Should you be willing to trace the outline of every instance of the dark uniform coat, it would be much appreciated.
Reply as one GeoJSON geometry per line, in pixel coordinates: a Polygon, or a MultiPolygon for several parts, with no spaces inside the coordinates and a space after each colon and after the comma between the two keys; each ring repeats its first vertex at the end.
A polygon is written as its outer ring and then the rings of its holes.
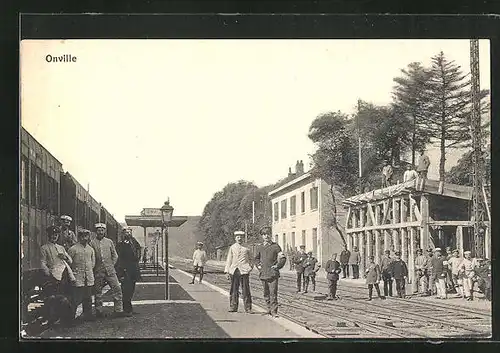
{"type": "Polygon", "coordinates": [[[304,271],[303,261],[307,258],[307,254],[304,252],[298,252],[293,259],[293,263],[294,261],[296,271],[299,272],[299,273],[304,271]]]}
{"type": "Polygon", "coordinates": [[[315,276],[316,272],[315,271],[316,266],[318,262],[319,261],[315,258],[314,257],[310,258],[306,258],[303,263],[304,269],[304,276],[315,276]]]}
{"type": "Polygon", "coordinates": [[[379,265],[375,263],[369,263],[365,272],[366,272],[366,283],[369,284],[375,284],[379,282],[381,278],[381,271],[379,265]]]}
{"type": "Polygon", "coordinates": [[[325,270],[327,274],[327,279],[330,280],[339,280],[339,274],[341,273],[340,264],[338,261],[329,259],[326,264],[325,270]]]}
{"type": "Polygon", "coordinates": [[[281,277],[279,276],[279,270],[284,266],[287,258],[283,256],[279,258],[278,254],[282,253],[281,247],[277,243],[271,242],[272,243],[263,244],[257,249],[255,257],[255,263],[260,267],[260,271],[259,278],[262,280],[267,280],[281,277]],[[277,266],[277,270],[272,268],[273,264],[277,266]]]}
{"type": "Polygon", "coordinates": [[[401,259],[397,260],[398,259],[391,261],[391,271],[393,278],[398,279],[403,279],[403,278],[408,276],[408,271],[406,263],[401,259]]]}
{"type": "Polygon", "coordinates": [[[116,266],[117,274],[119,278],[124,276],[125,271],[129,275],[132,280],[136,281],[140,280],[140,272],[139,263],[141,255],[141,250],[140,245],[133,237],[129,240],[124,240],[117,245],[118,260],[116,266]]]}

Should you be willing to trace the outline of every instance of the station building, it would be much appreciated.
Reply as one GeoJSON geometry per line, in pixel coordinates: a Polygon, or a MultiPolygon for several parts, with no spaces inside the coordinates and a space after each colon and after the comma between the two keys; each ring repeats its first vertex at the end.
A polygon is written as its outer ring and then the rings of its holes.
{"type": "MultiPolygon", "coordinates": [[[[300,245],[306,245],[306,251],[311,251],[323,267],[334,252],[340,253],[342,249],[342,241],[340,235],[331,225],[332,199],[330,192],[330,186],[323,180],[315,177],[310,172],[304,172],[304,167],[302,161],[297,161],[296,172],[292,173],[290,168],[286,183],[272,190],[268,194],[272,204],[272,228],[274,240],[285,252],[290,249],[298,250],[300,245]]],[[[336,198],[338,215],[337,219],[342,226],[345,222],[345,211],[341,204],[343,196],[336,192],[336,198]]]]}

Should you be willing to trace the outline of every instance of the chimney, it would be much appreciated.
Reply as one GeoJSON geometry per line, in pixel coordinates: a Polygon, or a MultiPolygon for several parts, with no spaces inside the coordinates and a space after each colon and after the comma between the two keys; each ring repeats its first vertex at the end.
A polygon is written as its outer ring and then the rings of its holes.
{"type": "Polygon", "coordinates": [[[300,169],[300,161],[298,160],[297,159],[295,167],[295,171],[296,175],[300,175],[301,174],[300,169]]]}
{"type": "Polygon", "coordinates": [[[302,160],[300,160],[299,163],[299,172],[297,173],[301,174],[304,174],[304,165],[302,160]]]}
{"type": "Polygon", "coordinates": [[[289,167],[288,176],[292,176],[290,175],[292,174],[291,167],[289,167]]]}

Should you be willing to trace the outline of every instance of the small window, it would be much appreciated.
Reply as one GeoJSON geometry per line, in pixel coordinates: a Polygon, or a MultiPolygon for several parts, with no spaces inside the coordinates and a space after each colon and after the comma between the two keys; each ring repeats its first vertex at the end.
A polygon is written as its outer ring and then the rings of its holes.
{"type": "Polygon", "coordinates": [[[296,197],[295,195],[290,198],[290,215],[292,216],[296,215],[296,197]]]}
{"type": "Polygon", "coordinates": [[[292,250],[294,250],[296,246],[295,243],[295,232],[291,232],[291,246],[292,250]]]}
{"type": "Polygon", "coordinates": [[[306,245],[306,230],[302,230],[301,243],[301,245],[306,245]]]}
{"type": "Polygon", "coordinates": [[[279,219],[279,205],[277,201],[275,204],[274,202],[274,211],[273,209],[274,217],[274,221],[278,221],[279,219]]]}
{"type": "Polygon", "coordinates": [[[287,248],[286,239],[286,233],[283,233],[282,236],[282,249],[284,252],[287,248]]]}
{"type": "Polygon", "coordinates": [[[316,187],[314,187],[310,189],[310,202],[311,210],[316,210],[318,207],[318,188],[316,187]]]}
{"type": "Polygon", "coordinates": [[[35,206],[38,208],[40,208],[42,204],[42,184],[40,168],[36,167],[35,178],[35,201],[36,199],[35,206]]]}
{"type": "Polygon", "coordinates": [[[301,192],[301,213],[305,213],[305,192],[301,192]]]}
{"type": "Polygon", "coordinates": [[[286,199],[281,201],[281,219],[286,219],[287,217],[287,201],[286,199]]]}

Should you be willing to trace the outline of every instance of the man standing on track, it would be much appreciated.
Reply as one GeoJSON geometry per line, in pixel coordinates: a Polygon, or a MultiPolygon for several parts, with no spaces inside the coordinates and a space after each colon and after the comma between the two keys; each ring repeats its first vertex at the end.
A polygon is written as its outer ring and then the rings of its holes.
{"type": "Polygon", "coordinates": [[[231,281],[230,296],[230,307],[229,312],[238,312],[239,296],[239,288],[241,282],[244,307],[246,313],[252,313],[252,303],[249,280],[249,273],[252,271],[253,267],[250,263],[250,250],[246,247],[242,246],[243,238],[245,233],[242,231],[234,231],[235,243],[229,248],[224,272],[225,272],[231,281]]]}
{"type": "Polygon", "coordinates": [[[415,260],[415,264],[416,280],[415,280],[418,292],[421,295],[426,295],[427,293],[428,280],[427,279],[427,271],[428,263],[429,259],[423,255],[423,250],[418,248],[417,252],[417,256],[415,260]]]}
{"type": "Polygon", "coordinates": [[[199,241],[197,243],[197,249],[194,251],[193,256],[193,276],[192,281],[189,283],[193,285],[196,277],[196,274],[199,273],[199,283],[203,283],[202,282],[204,271],[204,266],[207,260],[207,255],[205,251],[204,249],[203,251],[203,242],[199,241]]]}
{"type": "Polygon", "coordinates": [[[272,233],[271,227],[266,226],[260,229],[260,233],[263,238],[264,242],[257,250],[255,258],[255,263],[257,268],[260,272],[258,277],[262,280],[264,297],[267,305],[267,310],[266,314],[272,315],[274,317],[278,317],[277,313],[278,309],[278,297],[277,299],[279,271],[286,263],[286,258],[279,245],[271,241],[272,233]]]}
{"type": "Polygon", "coordinates": [[[369,263],[365,272],[366,274],[366,282],[368,286],[369,296],[368,300],[371,301],[372,299],[373,287],[375,287],[377,294],[381,299],[385,299],[385,297],[381,296],[379,285],[379,282],[381,278],[381,273],[379,265],[374,263],[374,256],[369,256],[369,263]]]}
{"type": "Polygon", "coordinates": [[[392,269],[392,275],[396,283],[396,290],[399,298],[405,298],[406,294],[406,286],[405,288],[406,280],[408,275],[408,271],[406,263],[401,259],[401,253],[398,251],[395,252],[396,259],[391,263],[392,269]]]}
{"type": "Polygon", "coordinates": [[[381,264],[382,278],[384,285],[384,296],[391,296],[392,298],[393,286],[392,273],[392,269],[391,265],[393,260],[390,256],[390,250],[386,250],[384,251],[384,255],[382,258],[381,264]]]}
{"type": "Polygon", "coordinates": [[[95,265],[94,272],[95,284],[94,288],[96,316],[99,317],[104,317],[103,306],[103,297],[102,290],[107,283],[110,287],[114,303],[114,315],[119,316],[123,316],[123,303],[122,290],[116,273],[115,266],[118,259],[118,255],[112,240],[106,237],[106,225],[102,223],[95,224],[96,236],[90,243],[90,245],[93,249],[95,254],[95,265]]]}
{"type": "Polygon", "coordinates": [[[329,283],[329,295],[327,300],[333,300],[337,299],[336,294],[337,289],[337,285],[339,278],[339,274],[341,273],[340,264],[336,259],[338,254],[334,253],[331,259],[327,261],[325,269],[329,283]]]}
{"type": "Polygon", "coordinates": [[[447,299],[446,286],[445,280],[446,278],[446,270],[445,259],[442,255],[440,248],[435,248],[434,251],[435,253],[431,260],[432,266],[432,276],[433,282],[436,286],[437,296],[438,299],[447,299]]]}
{"type": "Polygon", "coordinates": [[[309,281],[313,282],[312,283],[313,288],[313,292],[315,292],[316,284],[315,277],[317,272],[321,266],[318,262],[318,261],[313,255],[312,251],[307,252],[307,257],[303,264],[304,268],[305,287],[304,292],[304,293],[308,293],[309,281]]]}
{"type": "Polygon", "coordinates": [[[303,280],[305,284],[303,261],[307,258],[307,254],[305,252],[305,245],[300,245],[300,249],[291,262],[293,262],[295,265],[296,274],[297,278],[297,292],[301,292],[301,287],[303,280]]]}
{"type": "Polygon", "coordinates": [[[350,252],[348,249],[347,245],[344,245],[344,249],[342,251],[340,255],[340,262],[342,269],[343,274],[343,278],[349,278],[349,264],[348,266],[350,256],[350,252]]]}
{"type": "Polygon", "coordinates": [[[349,258],[349,265],[351,266],[353,274],[353,279],[358,279],[359,277],[359,266],[361,259],[357,246],[354,246],[349,258]]]}
{"type": "Polygon", "coordinates": [[[64,247],[66,251],[72,246],[77,243],[77,237],[76,237],[74,232],[69,228],[71,224],[72,220],[71,216],[63,215],[60,217],[61,227],[61,232],[58,238],[57,243],[60,245],[64,246],[64,247]]]}

